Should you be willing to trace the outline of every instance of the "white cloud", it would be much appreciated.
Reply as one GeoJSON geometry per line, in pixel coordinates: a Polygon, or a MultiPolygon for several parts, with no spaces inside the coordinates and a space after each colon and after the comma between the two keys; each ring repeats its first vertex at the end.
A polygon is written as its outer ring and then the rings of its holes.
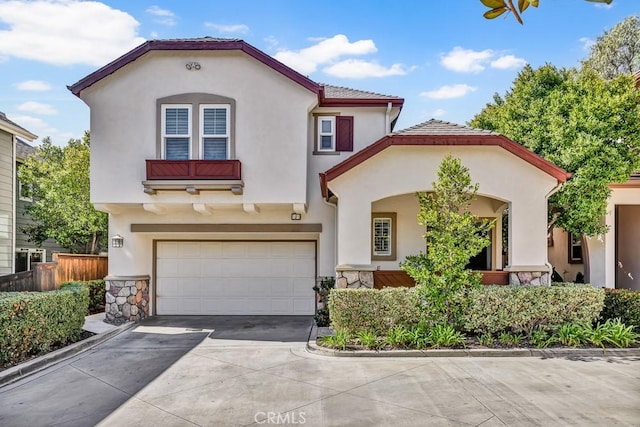
{"type": "Polygon", "coordinates": [[[596,42],[592,39],[587,37],[581,37],[579,40],[579,41],[582,45],[582,49],[586,51],[589,51],[591,48],[595,43],[596,42]]]}
{"type": "Polygon", "coordinates": [[[29,91],[48,91],[52,89],[52,87],[50,83],[40,80],[29,80],[17,83],[16,82],[15,86],[18,90],[29,91]]]}
{"type": "Polygon", "coordinates": [[[100,2],[69,0],[58,1],[52,0],[13,0],[0,2],[0,28],[7,28],[0,31],[0,56],[4,55],[43,62],[56,65],[85,64],[95,66],[100,66],[116,58],[144,41],[137,33],[139,23],[130,15],[100,2]]]}
{"type": "Polygon", "coordinates": [[[453,48],[451,51],[441,57],[441,64],[446,68],[453,71],[463,73],[479,73],[486,69],[487,66],[498,69],[506,69],[522,67],[526,64],[526,60],[517,57],[513,55],[501,55],[490,49],[479,51],[470,50],[458,46],[453,48]]]}
{"type": "Polygon", "coordinates": [[[501,69],[507,69],[520,68],[527,64],[523,58],[519,58],[513,55],[506,55],[500,57],[495,60],[493,60],[490,64],[492,68],[501,69]]]}
{"type": "Polygon", "coordinates": [[[599,8],[610,9],[614,7],[614,4],[612,3],[608,4],[604,3],[596,3],[593,5],[597,8],[599,8]]]}
{"type": "Polygon", "coordinates": [[[461,47],[454,47],[454,49],[441,58],[441,64],[448,69],[457,72],[468,72],[477,73],[483,71],[485,68],[485,64],[494,56],[494,52],[489,49],[481,51],[474,51],[469,49],[465,49],[461,47]]]}
{"type": "Polygon", "coordinates": [[[356,59],[348,59],[334,64],[323,69],[326,74],[340,78],[357,79],[373,77],[378,78],[399,75],[403,75],[407,74],[407,69],[401,64],[394,64],[389,67],[385,67],[373,61],[367,61],[356,59]]]}
{"type": "Polygon", "coordinates": [[[58,112],[53,105],[32,101],[28,101],[18,106],[17,109],[20,111],[36,114],[43,115],[54,115],[58,113],[58,112]]]}
{"type": "Polygon", "coordinates": [[[289,66],[304,74],[310,74],[317,70],[319,65],[329,64],[344,56],[363,55],[378,52],[373,40],[361,40],[351,43],[345,35],[339,34],[329,38],[320,40],[315,44],[309,47],[297,51],[289,50],[281,50],[275,54],[275,58],[289,66]]]}
{"type": "Polygon", "coordinates": [[[244,24],[221,24],[206,22],[205,27],[213,29],[219,33],[228,34],[245,34],[249,32],[249,27],[244,24]]]}
{"type": "Polygon", "coordinates": [[[447,114],[447,111],[443,109],[439,108],[427,114],[431,116],[432,117],[439,117],[443,116],[447,114]]]}
{"type": "Polygon", "coordinates": [[[173,12],[167,9],[163,9],[156,5],[153,5],[146,9],[146,12],[157,17],[156,22],[168,26],[172,26],[176,24],[175,15],[173,12]]]}
{"type": "Polygon", "coordinates": [[[466,84],[455,84],[453,85],[446,85],[434,90],[422,92],[420,96],[426,97],[432,99],[449,99],[463,97],[469,93],[477,90],[477,88],[466,84]]]}
{"type": "Polygon", "coordinates": [[[268,50],[272,50],[276,49],[279,45],[279,41],[278,40],[275,36],[271,35],[269,35],[263,39],[266,44],[267,44],[267,48],[268,50]]]}

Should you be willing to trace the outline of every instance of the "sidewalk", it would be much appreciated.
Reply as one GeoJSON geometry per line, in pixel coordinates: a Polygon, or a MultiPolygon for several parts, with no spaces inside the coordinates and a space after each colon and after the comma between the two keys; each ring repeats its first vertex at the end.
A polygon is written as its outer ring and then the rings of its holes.
{"type": "Polygon", "coordinates": [[[110,331],[118,327],[104,322],[105,318],[105,312],[91,315],[85,317],[85,323],[83,327],[84,330],[97,334],[110,331]]]}

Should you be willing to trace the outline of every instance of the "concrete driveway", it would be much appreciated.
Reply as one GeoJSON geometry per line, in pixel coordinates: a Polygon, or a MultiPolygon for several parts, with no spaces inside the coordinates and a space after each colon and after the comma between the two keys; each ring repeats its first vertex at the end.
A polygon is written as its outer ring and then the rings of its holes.
{"type": "Polygon", "coordinates": [[[39,373],[0,389],[0,426],[36,426],[53,425],[76,426],[228,426],[257,425],[360,426],[461,426],[640,425],[640,360],[628,358],[592,358],[580,360],[521,358],[334,358],[306,353],[305,346],[312,320],[308,317],[158,317],[149,319],[94,349],[39,373]]]}

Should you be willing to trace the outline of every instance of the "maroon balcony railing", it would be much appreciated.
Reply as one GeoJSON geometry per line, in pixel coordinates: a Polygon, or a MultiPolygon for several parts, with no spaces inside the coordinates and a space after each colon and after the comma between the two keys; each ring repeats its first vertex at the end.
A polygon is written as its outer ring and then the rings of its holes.
{"type": "Polygon", "coordinates": [[[241,164],[239,160],[172,160],[150,159],[146,161],[146,170],[147,180],[241,180],[241,164]]]}

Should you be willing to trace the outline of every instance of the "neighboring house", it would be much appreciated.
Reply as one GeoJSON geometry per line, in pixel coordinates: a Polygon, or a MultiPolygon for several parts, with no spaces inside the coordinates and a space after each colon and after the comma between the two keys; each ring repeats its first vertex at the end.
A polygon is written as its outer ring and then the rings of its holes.
{"type": "Polygon", "coordinates": [[[472,209],[475,215],[497,219],[490,248],[474,260],[474,268],[492,271],[515,283],[548,284],[550,267],[547,261],[547,197],[567,179],[566,172],[499,134],[434,120],[394,133],[393,128],[404,102],[402,98],[316,83],[241,40],[204,38],[148,41],[68,88],[91,108],[91,199],[97,208],[109,213],[109,226],[114,245],[109,251],[107,318],[135,319],[144,314],[313,314],[316,300],[311,289],[319,277],[335,276],[339,287],[373,287],[375,281],[397,273],[404,257],[424,249],[423,230],[417,223],[417,191],[430,191],[441,161],[449,152],[461,159],[481,189],[472,209]],[[503,265],[502,216],[507,207],[509,221],[507,262],[503,265]]]}
{"type": "Polygon", "coordinates": [[[16,177],[18,153],[18,138],[23,138],[29,141],[35,140],[37,136],[7,118],[5,114],[0,112],[0,275],[15,273],[15,258],[17,215],[16,211],[17,189],[16,177]]]}
{"type": "MultiPolygon", "coordinates": [[[[48,239],[40,245],[30,242],[27,235],[21,231],[21,227],[28,225],[33,223],[33,219],[25,213],[25,209],[33,201],[29,187],[21,183],[16,174],[16,191],[15,202],[16,208],[15,225],[15,272],[27,271],[32,269],[32,263],[37,262],[51,262],[53,252],[59,252],[64,250],[52,239],[48,239]]],[[[16,172],[22,163],[30,156],[35,155],[36,149],[19,138],[16,138],[16,172]]]]}

